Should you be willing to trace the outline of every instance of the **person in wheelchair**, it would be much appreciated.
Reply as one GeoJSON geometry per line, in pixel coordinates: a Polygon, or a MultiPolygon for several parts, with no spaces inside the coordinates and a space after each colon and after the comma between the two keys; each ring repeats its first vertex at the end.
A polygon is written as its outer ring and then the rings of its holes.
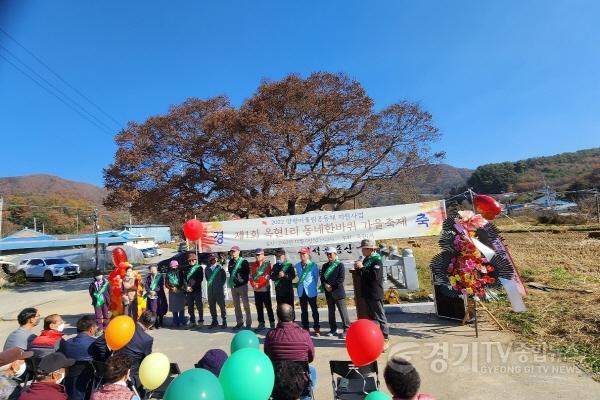
{"type": "Polygon", "coordinates": [[[91,400],[140,400],[130,381],[130,371],[132,364],[130,357],[125,354],[115,354],[107,360],[104,378],[106,383],[98,390],[91,395],[91,400]]]}

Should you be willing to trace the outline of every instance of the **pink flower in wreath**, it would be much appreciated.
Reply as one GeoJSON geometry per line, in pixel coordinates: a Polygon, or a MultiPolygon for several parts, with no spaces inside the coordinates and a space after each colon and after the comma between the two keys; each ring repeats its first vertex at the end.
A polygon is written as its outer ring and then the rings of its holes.
{"type": "Polygon", "coordinates": [[[476,214],[471,211],[459,211],[458,213],[460,217],[456,220],[468,231],[474,231],[486,225],[489,222],[479,214],[476,214]]]}

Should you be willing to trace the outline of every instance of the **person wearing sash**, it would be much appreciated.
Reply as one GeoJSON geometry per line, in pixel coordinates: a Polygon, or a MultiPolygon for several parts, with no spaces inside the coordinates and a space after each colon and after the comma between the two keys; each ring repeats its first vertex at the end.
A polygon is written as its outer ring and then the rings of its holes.
{"type": "Polygon", "coordinates": [[[375,251],[376,245],[374,240],[363,239],[360,246],[364,259],[355,262],[354,267],[360,275],[361,288],[361,292],[367,307],[369,319],[376,321],[379,325],[384,337],[386,349],[389,344],[389,329],[383,305],[383,264],[381,256],[375,251]]]}
{"type": "Polygon", "coordinates": [[[250,265],[250,283],[254,291],[255,300],[255,304],[257,311],[258,323],[257,331],[263,330],[265,326],[264,312],[263,305],[266,310],[269,318],[270,328],[275,328],[275,320],[272,307],[270,287],[270,281],[271,265],[270,261],[265,258],[264,249],[257,249],[255,253],[256,255],[256,261],[250,265]]]}
{"type": "Polygon", "coordinates": [[[166,275],[165,286],[169,291],[168,303],[169,309],[173,314],[173,325],[177,327],[185,325],[186,319],[184,314],[185,302],[185,282],[184,280],[185,276],[183,271],[179,267],[177,260],[171,260],[169,266],[169,270],[166,275]]]}
{"type": "Polygon", "coordinates": [[[241,307],[241,303],[243,303],[246,319],[246,328],[251,330],[252,320],[248,294],[248,285],[250,269],[248,261],[241,257],[239,246],[233,246],[230,251],[230,259],[228,265],[229,277],[227,282],[228,286],[231,290],[235,312],[236,320],[236,326],[232,329],[239,330],[244,326],[244,322],[241,307]]]}
{"type": "Polygon", "coordinates": [[[292,265],[292,263],[287,260],[286,254],[284,249],[277,249],[277,255],[278,261],[273,267],[271,274],[271,279],[274,283],[275,289],[277,306],[284,303],[294,307],[294,298],[293,285],[292,281],[296,278],[295,269],[292,265]]]}
{"type": "Polygon", "coordinates": [[[96,270],[94,274],[94,279],[89,286],[89,293],[91,297],[97,326],[99,331],[103,331],[109,323],[109,312],[111,289],[109,282],[104,277],[100,270],[96,270]]]}
{"type": "Polygon", "coordinates": [[[198,258],[195,252],[188,252],[187,257],[188,266],[185,271],[186,293],[186,302],[188,310],[190,324],[189,327],[193,328],[197,326],[202,327],[204,322],[203,317],[202,284],[204,277],[204,266],[198,263],[198,258]],[[198,310],[198,322],[196,325],[195,306],[198,310]]]}
{"type": "Polygon", "coordinates": [[[336,247],[327,247],[325,251],[328,262],[323,264],[320,275],[321,281],[320,291],[325,293],[328,309],[328,315],[330,331],[326,336],[333,336],[337,335],[336,307],[342,320],[342,332],[339,337],[345,339],[347,329],[349,328],[350,324],[345,298],[346,296],[344,287],[345,273],[345,268],[342,262],[338,259],[336,247]]]}
{"type": "Polygon", "coordinates": [[[296,264],[296,274],[300,277],[296,285],[300,302],[302,328],[309,332],[308,304],[312,311],[314,334],[316,337],[320,337],[319,313],[317,303],[317,288],[319,277],[319,268],[310,258],[310,249],[307,247],[302,247],[299,251],[301,261],[296,264]]]}
{"type": "Polygon", "coordinates": [[[227,279],[225,270],[222,267],[217,261],[217,256],[214,252],[209,255],[209,264],[205,269],[205,277],[207,281],[207,293],[209,308],[212,320],[212,322],[207,329],[212,329],[218,327],[217,311],[216,307],[218,303],[222,320],[222,329],[227,327],[226,317],[225,296],[224,288],[227,279]]]}
{"type": "Polygon", "coordinates": [[[164,274],[158,273],[157,265],[154,264],[149,266],[149,274],[145,277],[144,284],[146,294],[147,308],[157,314],[157,318],[155,328],[160,328],[163,324],[163,318],[166,313],[168,308],[165,290],[164,274]]]}

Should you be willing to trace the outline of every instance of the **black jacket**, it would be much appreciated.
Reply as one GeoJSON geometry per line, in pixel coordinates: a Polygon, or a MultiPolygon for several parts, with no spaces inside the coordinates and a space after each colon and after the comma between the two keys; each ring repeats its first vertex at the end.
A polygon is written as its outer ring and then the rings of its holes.
{"type": "MultiPolygon", "coordinates": [[[[244,259],[242,262],[240,267],[234,278],[233,283],[234,283],[233,287],[240,287],[248,284],[250,270],[248,261],[244,259]]],[[[237,262],[230,258],[228,265],[228,271],[230,275],[233,271],[236,263],[237,262]]]]}
{"type": "Polygon", "coordinates": [[[134,335],[128,344],[121,349],[115,351],[115,354],[126,354],[132,360],[131,375],[134,379],[136,386],[140,386],[141,383],[139,379],[139,368],[141,363],[145,357],[152,353],[153,341],[153,337],[146,333],[140,324],[136,322],[134,335]]]}
{"type": "Polygon", "coordinates": [[[292,262],[286,271],[283,278],[279,278],[279,272],[282,270],[283,264],[278,261],[273,267],[272,271],[270,276],[275,285],[276,298],[283,299],[294,299],[294,289],[292,281],[295,279],[296,275],[294,264],[292,262]]]}
{"type": "Polygon", "coordinates": [[[212,272],[209,265],[205,269],[205,277],[207,281],[207,295],[211,296],[216,295],[224,296],[224,292],[223,287],[226,283],[227,278],[225,270],[221,267],[219,267],[219,270],[211,286],[208,286],[208,282],[212,274],[212,272]]]}
{"type": "Polygon", "coordinates": [[[381,260],[375,262],[369,267],[364,267],[358,270],[361,277],[361,293],[363,298],[374,300],[383,300],[383,265],[381,260]]]}
{"type": "Polygon", "coordinates": [[[186,286],[191,287],[193,292],[201,292],[202,288],[202,282],[204,278],[204,272],[203,267],[201,264],[194,273],[188,278],[188,272],[191,270],[192,266],[189,266],[185,269],[184,274],[186,281],[186,286]]]}
{"type": "Polygon", "coordinates": [[[325,278],[325,273],[330,264],[331,263],[327,262],[321,267],[320,277],[324,292],[326,296],[332,296],[334,300],[338,300],[343,299],[346,297],[344,286],[345,274],[345,269],[344,265],[341,261],[338,266],[333,270],[328,279],[325,278]],[[326,283],[332,286],[332,291],[328,292],[325,288],[325,283],[326,283]]]}

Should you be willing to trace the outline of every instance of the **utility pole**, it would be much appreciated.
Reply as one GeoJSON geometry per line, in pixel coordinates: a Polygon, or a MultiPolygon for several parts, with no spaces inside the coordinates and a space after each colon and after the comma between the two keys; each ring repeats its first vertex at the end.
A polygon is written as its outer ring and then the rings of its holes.
{"type": "MultiPolygon", "coordinates": [[[[599,193],[596,189],[595,194],[595,195],[597,214],[597,218],[599,224],[600,222],[600,204],[599,193]]],[[[1,206],[0,208],[1,210],[1,206]]],[[[0,220],[1,222],[1,218],[0,220]]]]}
{"type": "Polygon", "coordinates": [[[37,231],[37,222],[36,217],[33,217],[34,227],[34,231],[38,232],[37,231]]]}
{"type": "Polygon", "coordinates": [[[98,215],[97,208],[95,208],[92,214],[93,224],[94,233],[95,239],[95,270],[99,270],[99,249],[98,228],[98,215]]]}
{"type": "Polygon", "coordinates": [[[76,217],[76,233],[78,236],[79,232],[79,216],[77,212],[76,217]]]}
{"type": "Polygon", "coordinates": [[[3,197],[0,197],[0,240],[2,237],[2,227],[3,209],[3,197]]]}

